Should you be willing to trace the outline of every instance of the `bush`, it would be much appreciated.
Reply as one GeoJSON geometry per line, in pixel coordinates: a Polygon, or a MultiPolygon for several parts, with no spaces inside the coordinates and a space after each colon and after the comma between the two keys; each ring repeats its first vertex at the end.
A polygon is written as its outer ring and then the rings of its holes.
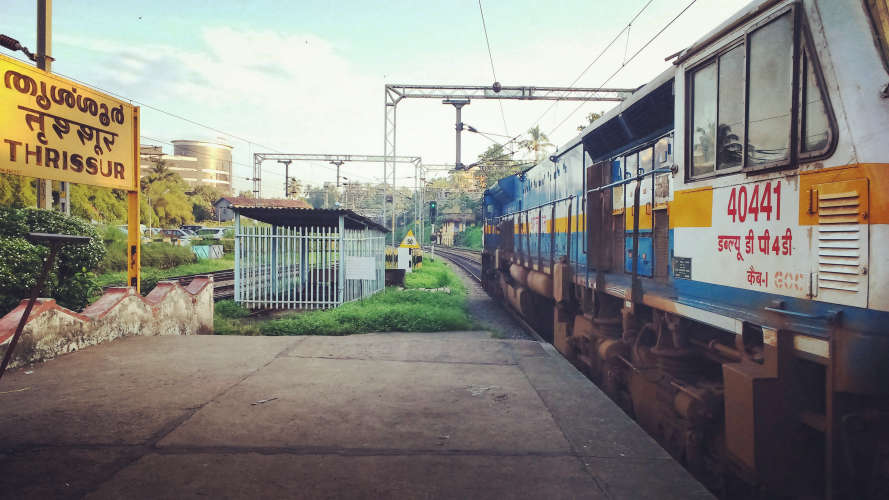
{"type": "Polygon", "coordinates": [[[232,300],[223,300],[215,303],[215,314],[224,318],[241,318],[249,315],[251,313],[246,309],[232,300]]]}
{"type": "Polygon", "coordinates": [[[480,250],[482,249],[482,228],[479,226],[470,226],[463,231],[456,234],[454,240],[454,245],[462,247],[480,250]]]}
{"type": "Polygon", "coordinates": [[[176,246],[161,242],[152,242],[141,246],[141,265],[144,267],[153,267],[161,269],[169,269],[180,265],[197,262],[197,259],[190,247],[176,246]]]}
{"type": "Polygon", "coordinates": [[[22,238],[12,238],[4,236],[0,240],[0,315],[4,315],[16,307],[23,298],[27,298],[31,289],[36,283],[38,274],[42,268],[44,258],[48,253],[48,248],[35,246],[22,238]],[[31,272],[22,272],[22,270],[31,270],[31,272]]]}
{"type": "Polygon", "coordinates": [[[112,226],[106,226],[102,231],[101,236],[106,249],[106,253],[104,258],[99,264],[97,271],[100,273],[123,271],[127,270],[127,236],[124,232],[117,228],[112,226]]]}
{"type": "Polygon", "coordinates": [[[54,267],[41,295],[55,297],[60,305],[77,311],[85,307],[98,285],[95,276],[92,272],[106,256],[106,249],[96,229],[84,220],[48,210],[0,208],[0,284],[0,314],[5,314],[29,294],[31,286],[35,284],[41,270],[44,256],[48,255],[48,249],[42,245],[34,245],[23,238],[29,232],[53,233],[88,236],[91,241],[82,245],[65,245],[59,250],[54,267]]]}

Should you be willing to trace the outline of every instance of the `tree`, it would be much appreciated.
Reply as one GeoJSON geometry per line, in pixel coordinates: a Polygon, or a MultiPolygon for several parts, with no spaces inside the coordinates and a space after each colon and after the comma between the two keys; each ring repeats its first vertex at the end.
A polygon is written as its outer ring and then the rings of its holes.
{"type": "Polygon", "coordinates": [[[36,205],[36,191],[32,184],[33,180],[22,176],[11,174],[5,174],[0,177],[0,206],[16,208],[22,208],[36,205]]]}
{"type": "Polygon", "coordinates": [[[288,182],[287,191],[284,197],[291,198],[301,198],[302,188],[303,190],[302,184],[300,180],[295,178],[290,178],[288,182]]]}
{"type": "Polygon", "coordinates": [[[478,156],[478,160],[476,164],[481,170],[486,186],[490,186],[501,178],[517,173],[520,169],[520,163],[514,159],[512,152],[506,152],[502,144],[494,144],[478,156]]]}
{"type": "Polygon", "coordinates": [[[190,197],[192,204],[192,210],[195,220],[200,221],[213,220],[215,216],[215,212],[212,204],[225,195],[223,191],[216,187],[207,185],[198,185],[192,191],[190,197]]]}
{"type": "Polygon", "coordinates": [[[538,124],[527,131],[529,138],[518,142],[521,147],[534,154],[535,162],[539,162],[545,155],[547,148],[553,147],[553,144],[549,142],[549,138],[541,131],[538,124]]]}
{"type": "Polygon", "coordinates": [[[238,197],[253,198],[253,192],[249,190],[243,190],[239,192],[238,193],[238,197]]]}
{"type": "Polygon", "coordinates": [[[193,206],[186,193],[187,185],[176,173],[173,177],[153,182],[149,185],[146,194],[150,199],[150,203],[156,215],[161,226],[177,226],[194,222],[193,206]]]}
{"type": "Polygon", "coordinates": [[[583,131],[586,127],[590,125],[595,121],[602,117],[604,115],[604,111],[600,112],[590,112],[586,117],[586,123],[583,123],[577,126],[577,131],[583,131]]]}
{"type": "Polygon", "coordinates": [[[70,197],[71,213],[87,220],[93,220],[111,223],[115,223],[125,221],[127,217],[128,205],[126,191],[86,185],[70,184],[70,197]]]}

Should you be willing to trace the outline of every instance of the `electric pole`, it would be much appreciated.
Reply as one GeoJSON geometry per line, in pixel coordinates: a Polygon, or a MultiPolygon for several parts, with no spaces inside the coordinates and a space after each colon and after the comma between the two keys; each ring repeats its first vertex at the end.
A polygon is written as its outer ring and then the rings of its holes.
{"type": "Polygon", "coordinates": [[[289,199],[291,194],[290,192],[289,175],[289,166],[292,160],[278,160],[277,162],[285,165],[285,180],[284,195],[285,199],[289,199]]]}
{"type": "Polygon", "coordinates": [[[457,99],[449,98],[442,101],[443,104],[449,104],[454,106],[456,110],[456,122],[455,126],[456,134],[456,149],[455,170],[462,170],[464,167],[461,161],[461,135],[464,125],[461,116],[461,111],[463,106],[470,104],[470,99],[457,99]]]}
{"type": "Polygon", "coordinates": [[[344,161],[340,160],[333,160],[335,161],[330,161],[329,163],[336,166],[336,187],[339,188],[340,186],[340,168],[344,163],[344,161]]]}
{"type": "MultiPolygon", "coordinates": [[[[53,59],[51,55],[52,49],[52,0],[36,0],[37,16],[37,52],[36,62],[38,68],[47,72],[51,72],[53,59]]],[[[53,200],[52,195],[52,181],[45,179],[37,179],[37,208],[52,209],[53,200]]],[[[67,192],[67,183],[63,183],[65,186],[67,192]]]]}

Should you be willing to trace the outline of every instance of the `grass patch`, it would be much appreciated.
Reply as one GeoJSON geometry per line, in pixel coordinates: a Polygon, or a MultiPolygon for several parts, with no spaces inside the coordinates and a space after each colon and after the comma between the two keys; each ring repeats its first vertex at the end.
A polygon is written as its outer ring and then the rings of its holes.
{"type": "Polygon", "coordinates": [[[424,262],[422,270],[410,274],[406,289],[390,288],[364,300],[347,303],[337,308],[317,311],[291,313],[277,319],[259,320],[245,317],[247,311],[230,301],[217,302],[214,324],[217,334],[264,335],[276,336],[289,335],[344,335],[360,333],[393,331],[426,332],[473,329],[475,325],[469,316],[466,306],[466,290],[459,278],[443,262],[430,263],[424,262]],[[438,288],[443,286],[450,287],[450,292],[431,292],[418,288],[438,288]]]}
{"type": "Polygon", "coordinates": [[[234,319],[246,317],[250,314],[249,310],[243,307],[232,300],[223,300],[215,303],[215,314],[226,319],[234,319]]]}
{"type": "Polygon", "coordinates": [[[405,288],[409,289],[426,288],[436,288],[447,287],[464,289],[462,283],[455,273],[447,267],[447,265],[440,260],[436,261],[424,260],[421,269],[416,272],[406,274],[405,279],[405,288]]]}

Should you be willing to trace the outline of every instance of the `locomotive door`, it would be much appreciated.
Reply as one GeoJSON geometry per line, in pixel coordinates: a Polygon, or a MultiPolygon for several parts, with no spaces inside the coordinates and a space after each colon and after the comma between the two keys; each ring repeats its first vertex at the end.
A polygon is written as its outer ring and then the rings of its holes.
{"type": "Polygon", "coordinates": [[[810,190],[808,214],[816,219],[816,230],[813,245],[815,254],[813,288],[816,300],[859,307],[867,307],[868,294],[869,228],[867,219],[868,205],[868,181],[864,179],[818,184],[810,190]]]}
{"type": "Polygon", "coordinates": [[[605,231],[605,227],[610,227],[611,203],[611,192],[607,190],[596,192],[589,192],[609,182],[609,162],[605,161],[594,164],[587,168],[586,225],[587,229],[588,267],[600,271],[608,270],[612,259],[611,255],[612,245],[610,232],[605,231]]]}

